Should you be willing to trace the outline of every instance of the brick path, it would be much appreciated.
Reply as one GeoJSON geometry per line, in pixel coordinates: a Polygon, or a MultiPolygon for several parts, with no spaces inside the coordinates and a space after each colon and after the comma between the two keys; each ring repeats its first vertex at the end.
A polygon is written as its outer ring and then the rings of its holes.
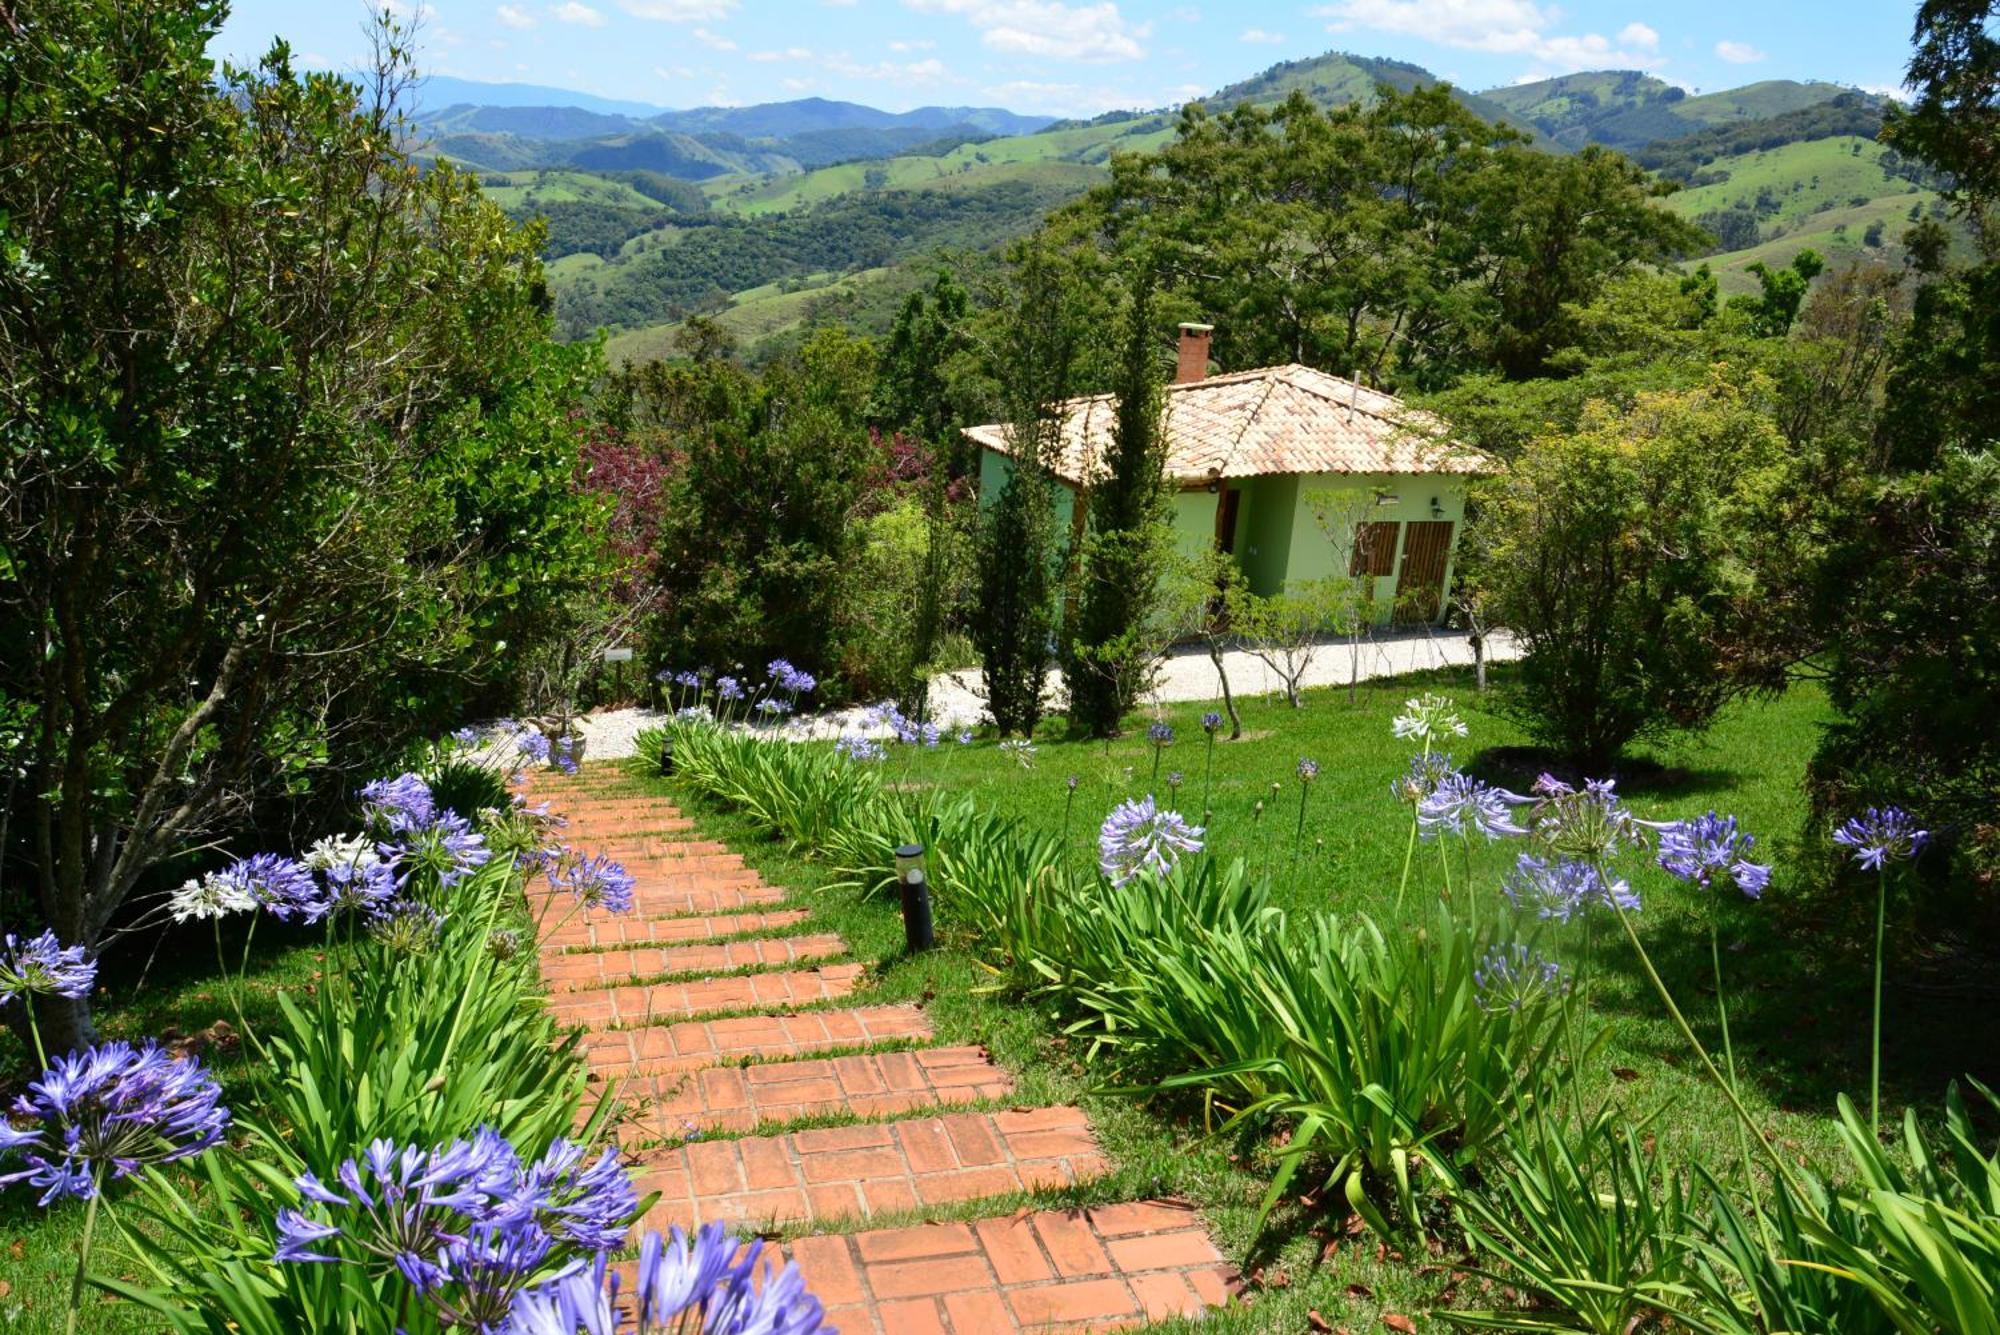
{"type": "Polygon", "coordinates": [[[537,774],[533,792],[568,818],[567,842],[620,860],[637,881],[631,915],[571,914],[568,900],[542,901],[541,965],[556,1015],[584,1029],[583,1050],[595,1076],[616,1080],[626,1110],[619,1129],[641,1194],[660,1193],[645,1222],[651,1228],[723,1220],[740,1229],[778,1232],[846,1335],[1111,1330],[1204,1311],[1227,1301],[1233,1277],[1194,1211],[1173,1201],[1145,1201],[1079,1210],[1016,1210],[970,1221],[867,1229],[867,1222],[1066,1185],[1101,1177],[1110,1167],[1080,1108],[1009,1106],[1015,1082],[981,1047],[941,1045],[920,1006],[870,1003],[865,972],[838,934],[815,931],[809,906],[793,905],[723,844],[691,836],[692,824],[661,799],[632,795],[631,786],[607,765],[569,781],[537,774]]]}

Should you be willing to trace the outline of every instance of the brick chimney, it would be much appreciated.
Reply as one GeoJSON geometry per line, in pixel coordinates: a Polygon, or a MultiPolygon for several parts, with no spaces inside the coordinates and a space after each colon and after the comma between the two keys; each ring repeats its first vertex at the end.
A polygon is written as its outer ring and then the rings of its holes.
{"type": "Polygon", "coordinates": [[[1182,323],[1179,327],[1179,338],[1177,368],[1174,384],[1184,384],[1198,382],[1206,378],[1212,325],[1193,323],[1182,323]]]}

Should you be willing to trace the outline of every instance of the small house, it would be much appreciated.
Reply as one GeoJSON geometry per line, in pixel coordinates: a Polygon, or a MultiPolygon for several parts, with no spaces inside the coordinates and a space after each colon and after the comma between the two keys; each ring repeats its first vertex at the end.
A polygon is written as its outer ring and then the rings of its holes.
{"type": "MultiPolygon", "coordinates": [[[[1164,392],[1165,472],[1174,491],[1171,520],[1184,553],[1215,549],[1233,555],[1253,592],[1269,596],[1295,583],[1340,575],[1376,581],[1368,594],[1380,620],[1416,624],[1437,620],[1444,608],[1470,479],[1492,469],[1484,455],[1443,439],[1440,423],[1394,397],[1300,364],[1208,376],[1209,325],[1182,325],[1176,379],[1164,392]]],[[[1110,394],[1074,399],[1065,404],[1061,453],[1053,470],[1061,485],[1058,519],[1080,530],[1087,519],[1089,485],[1112,446],[1117,402],[1110,394]]],[[[981,504],[995,498],[1012,468],[1009,430],[1003,423],[969,428],[966,435],[981,447],[981,504]]]]}

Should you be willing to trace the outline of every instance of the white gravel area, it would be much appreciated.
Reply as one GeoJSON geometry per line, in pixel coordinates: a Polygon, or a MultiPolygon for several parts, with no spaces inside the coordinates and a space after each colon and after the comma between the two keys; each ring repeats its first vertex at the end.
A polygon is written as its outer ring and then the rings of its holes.
{"type": "MultiPolygon", "coordinates": [[[[1382,636],[1355,646],[1338,640],[1319,645],[1303,679],[1304,686],[1323,687],[1473,663],[1471,648],[1465,633],[1420,631],[1382,636]]],[[[1161,704],[1221,700],[1215,669],[1205,650],[1177,650],[1164,660],[1149,699],[1161,704]]],[[[613,759],[635,754],[637,735],[664,717],[658,710],[631,708],[591,714],[579,720],[588,759],[613,759]]],[[[934,678],[930,698],[931,716],[948,729],[977,725],[986,717],[980,671],[969,669],[934,678]]],[[[854,732],[886,733],[885,728],[864,726],[864,706],[797,717],[772,733],[792,740],[827,739],[854,732]]],[[[1248,651],[1232,650],[1223,656],[1232,691],[1240,698],[1283,691],[1281,677],[1248,651]]],[[[1514,642],[1502,636],[1489,636],[1485,649],[1488,662],[1508,661],[1519,656],[1514,642]]],[[[1060,699],[1061,673],[1050,673],[1051,694],[1060,699]]]]}

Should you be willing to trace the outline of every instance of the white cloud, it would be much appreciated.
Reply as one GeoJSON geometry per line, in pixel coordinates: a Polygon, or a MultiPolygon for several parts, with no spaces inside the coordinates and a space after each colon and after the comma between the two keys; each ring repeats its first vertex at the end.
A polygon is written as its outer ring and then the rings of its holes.
{"type": "Polygon", "coordinates": [[[675,81],[694,78],[694,71],[686,67],[676,66],[672,67],[655,66],[651,69],[655,76],[665,81],[675,81]]]}
{"type": "Polygon", "coordinates": [[[1092,84],[1016,80],[985,87],[981,91],[997,103],[1015,109],[1059,115],[1092,115],[1106,111],[1145,108],[1193,100],[1208,90],[1193,83],[1143,91],[1092,84]]]}
{"type": "Polygon", "coordinates": [[[577,0],[566,0],[561,4],[552,6],[549,12],[552,18],[562,23],[595,28],[604,26],[605,20],[601,12],[577,0]]]}
{"type": "Polygon", "coordinates": [[[738,45],[735,41],[703,27],[695,27],[690,34],[697,42],[713,50],[726,52],[738,49],[738,45]]]}
{"type": "Polygon", "coordinates": [[[1766,53],[1747,43],[1730,40],[1722,40],[1717,42],[1714,49],[1717,56],[1727,62],[1735,64],[1748,64],[1760,62],[1767,58],[1766,53]]]}
{"type": "Polygon", "coordinates": [[[792,47],[782,49],[762,50],[749,53],[748,59],[755,62],[766,63],[785,61],[805,61],[813,58],[813,52],[808,49],[800,47],[792,47]]]}
{"type": "Polygon", "coordinates": [[[948,70],[942,61],[935,58],[906,63],[887,61],[874,64],[859,64],[845,54],[828,57],[824,64],[829,71],[847,77],[867,81],[902,84],[931,84],[949,80],[948,70]]]}
{"type": "Polygon", "coordinates": [[[1254,44],[1268,44],[1275,45],[1285,43],[1286,37],[1282,34],[1276,33],[1260,28],[1252,27],[1243,31],[1238,38],[1240,42],[1254,44]]]}
{"type": "Polygon", "coordinates": [[[500,4],[496,10],[496,16],[500,23],[509,28],[520,30],[534,28],[536,21],[531,14],[513,4],[500,4]]]}
{"type": "Polygon", "coordinates": [[[893,40],[888,43],[888,49],[893,52],[906,53],[935,49],[935,42],[925,39],[916,40],[893,40]]]}
{"type": "Polygon", "coordinates": [[[1641,50],[1654,50],[1658,48],[1660,38],[1658,32],[1644,23],[1632,22],[1620,31],[1616,40],[1622,45],[1641,50]]]}
{"type": "Polygon", "coordinates": [[[980,31],[982,43],[988,48],[1010,54],[1093,63],[1108,63],[1143,59],[1142,40],[1150,35],[1151,24],[1130,24],[1112,2],[1073,6],[1050,0],[904,0],[907,6],[921,12],[958,14],[980,31]]]}
{"type": "Polygon", "coordinates": [[[1553,31],[1562,15],[1558,9],[1528,0],[1339,0],[1308,11],[1328,21],[1328,30],[1337,33],[1359,28],[1416,38],[1449,47],[1524,57],[1561,71],[1609,66],[1650,67],[1662,63],[1657,53],[1658,33],[1641,23],[1628,24],[1615,40],[1596,33],[1566,34],[1553,31]]]}
{"type": "Polygon", "coordinates": [[[619,0],[620,5],[627,13],[640,18],[677,23],[711,21],[727,17],[737,6],[737,0],[619,0]]]}
{"type": "Polygon", "coordinates": [[[805,92],[815,87],[815,80],[807,77],[787,77],[780,80],[781,87],[791,92],[805,92]]]}

